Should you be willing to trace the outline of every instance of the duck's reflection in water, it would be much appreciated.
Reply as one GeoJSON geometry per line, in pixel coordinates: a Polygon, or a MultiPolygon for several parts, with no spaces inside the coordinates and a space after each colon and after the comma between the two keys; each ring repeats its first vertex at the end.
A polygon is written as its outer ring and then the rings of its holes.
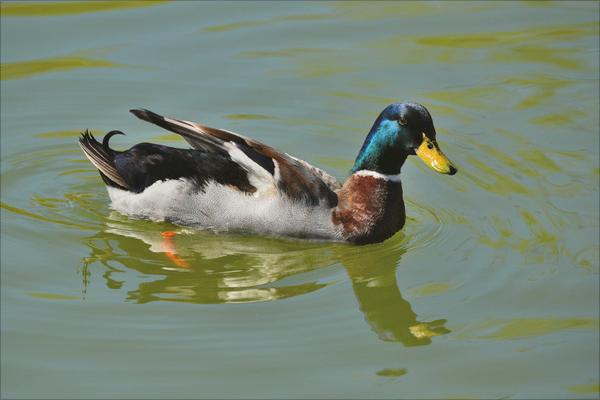
{"type": "Polygon", "coordinates": [[[425,345],[431,343],[431,337],[445,334],[451,332],[444,325],[447,321],[443,319],[427,322],[419,321],[409,302],[403,298],[396,280],[396,268],[405,250],[399,246],[388,246],[383,245],[375,255],[370,251],[365,252],[358,248],[352,248],[354,254],[341,256],[339,260],[344,266],[349,277],[357,300],[367,322],[382,340],[400,342],[407,346],[425,345]]]}
{"type": "Polygon", "coordinates": [[[90,268],[95,263],[103,264],[103,276],[108,288],[121,289],[128,273],[133,270],[142,274],[142,281],[137,284],[137,289],[128,292],[128,300],[140,303],[155,301],[173,301],[206,304],[266,301],[287,298],[315,291],[334,282],[323,267],[343,265],[351,281],[356,298],[366,320],[382,340],[400,342],[407,346],[425,345],[431,343],[431,337],[448,333],[443,320],[428,322],[419,321],[409,302],[403,298],[396,282],[396,268],[404,251],[402,244],[403,238],[399,235],[383,244],[359,247],[350,245],[215,234],[199,232],[190,232],[167,225],[136,224],[137,229],[116,220],[109,222],[107,229],[87,239],[92,254],[84,259],[84,285],[90,274],[90,268]]]}

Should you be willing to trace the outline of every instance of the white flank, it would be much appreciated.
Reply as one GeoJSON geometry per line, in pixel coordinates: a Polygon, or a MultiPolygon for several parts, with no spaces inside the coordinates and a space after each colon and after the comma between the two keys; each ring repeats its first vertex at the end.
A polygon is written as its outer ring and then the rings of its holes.
{"type": "Polygon", "coordinates": [[[157,221],[167,220],[177,224],[207,229],[251,231],[265,234],[337,240],[341,239],[331,221],[331,209],[325,206],[309,207],[291,200],[278,194],[256,197],[239,191],[230,187],[218,184],[213,181],[209,182],[202,191],[198,191],[190,181],[183,179],[156,182],[139,194],[107,186],[113,209],[129,216],[157,221]]]}
{"type": "Polygon", "coordinates": [[[393,182],[401,182],[400,174],[392,175],[388,175],[369,170],[361,170],[354,173],[354,175],[363,176],[369,176],[393,182]]]}

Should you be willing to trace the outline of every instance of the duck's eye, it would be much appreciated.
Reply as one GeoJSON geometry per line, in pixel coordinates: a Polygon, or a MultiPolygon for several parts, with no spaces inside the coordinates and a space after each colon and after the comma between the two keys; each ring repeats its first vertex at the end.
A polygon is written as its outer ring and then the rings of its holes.
{"type": "Polygon", "coordinates": [[[427,143],[427,148],[429,149],[433,149],[434,147],[434,145],[430,142],[427,143]]]}
{"type": "Polygon", "coordinates": [[[401,117],[399,117],[398,121],[399,125],[404,126],[408,125],[407,124],[407,122],[405,118],[401,117]]]}

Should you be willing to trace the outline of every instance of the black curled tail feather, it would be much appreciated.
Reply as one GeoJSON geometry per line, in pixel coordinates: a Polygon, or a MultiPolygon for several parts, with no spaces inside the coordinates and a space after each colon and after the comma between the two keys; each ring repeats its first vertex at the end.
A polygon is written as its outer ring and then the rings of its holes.
{"type": "Polygon", "coordinates": [[[102,144],[96,140],[92,134],[87,130],[82,133],[79,139],[79,145],[86,156],[99,171],[104,181],[108,185],[124,189],[128,189],[129,185],[118,172],[114,163],[114,151],[108,148],[108,140],[119,131],[110,131],[104,138],[102,144]]]}
{"type": "MultiPolygon", "coordinates": [[[[115,130],[108,132],[104,137],[102,142],[102,146],[106,152],[110,154],[114,153],[114,152],[109,146],[109,142],[112,136],[117,135],[126,135],[122,131],[115,130]]],[[[85,131],[89,133],[87,130],[85,131]]]]}

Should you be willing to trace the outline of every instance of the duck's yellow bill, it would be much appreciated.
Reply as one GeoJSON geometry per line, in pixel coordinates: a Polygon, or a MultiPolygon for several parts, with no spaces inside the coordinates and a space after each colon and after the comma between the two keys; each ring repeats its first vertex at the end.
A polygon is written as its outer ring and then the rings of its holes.
{"type": "Polygon", "coordinates": [[[457,171],[456,167],[452,163],[444,154],[440,149],[436,142],[431,140],[423,133],[423,142],[415,151],[418,157],[428,166],[432,169],[440,173],[454,175],[457,171]]]}

